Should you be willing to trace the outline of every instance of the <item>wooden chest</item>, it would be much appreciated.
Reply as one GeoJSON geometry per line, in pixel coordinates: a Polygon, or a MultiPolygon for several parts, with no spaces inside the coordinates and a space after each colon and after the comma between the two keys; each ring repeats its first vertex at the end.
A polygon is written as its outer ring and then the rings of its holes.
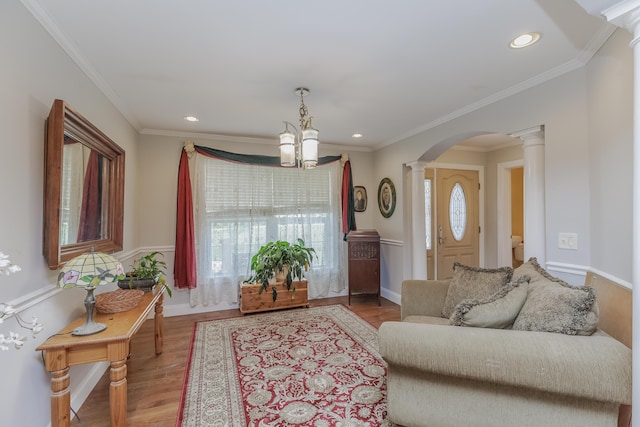
{"type": "Polygon", "coordinates": [[[259,312],[289,308],[298,307],[308,307],[308,282],[305,280],[293,282],[289,291],[285,283],[281,282],[270,284],[266,291],[260,292],[261,284],[243,284],[240,289],[240,310],[242,314],[259,312]],[[273,294],[272,287],[275,287],[277,291],[277,299],[273,302],[273,294]]]}

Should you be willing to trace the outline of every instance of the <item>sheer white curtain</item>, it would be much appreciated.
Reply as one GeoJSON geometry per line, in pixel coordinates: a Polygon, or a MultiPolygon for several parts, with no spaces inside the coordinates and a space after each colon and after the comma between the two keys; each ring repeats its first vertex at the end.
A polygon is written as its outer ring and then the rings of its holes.
{"type": "Polygon", "coordinates": [[[250,276],[250,260],[260,247],[269,241],[284,240],[292,243],[302,237],[306,246],[315,248],[317,255],[305,276],[309,279],[309,298],[325,297],[331,291],[338,292],[344,289],[342,266],[344,246],[341,236],[341,172],[340,161],[310,170],[291,168],[278,168],[239,164],[196,155],[193,194],[198,284],[196,289],[191,290],[190,303],[203,305],[237,302],[240,283],[250,276]]]}

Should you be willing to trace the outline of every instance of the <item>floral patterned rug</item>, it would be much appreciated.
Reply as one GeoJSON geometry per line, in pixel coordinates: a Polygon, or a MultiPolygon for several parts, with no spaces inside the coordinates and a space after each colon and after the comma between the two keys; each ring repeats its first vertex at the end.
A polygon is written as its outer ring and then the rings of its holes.
{"type": "Polygon", "coordinates": [[[249,426],[256,427],[279,426],[313,426],[318,427],[341,426],[393,426],[386,419],[386,365],[378,353],[377,330],[341,304],[330,306],[287,310],[228,319],[196,323],[194,333],[189,364],[186,372],[177,426],[249,426]]]}

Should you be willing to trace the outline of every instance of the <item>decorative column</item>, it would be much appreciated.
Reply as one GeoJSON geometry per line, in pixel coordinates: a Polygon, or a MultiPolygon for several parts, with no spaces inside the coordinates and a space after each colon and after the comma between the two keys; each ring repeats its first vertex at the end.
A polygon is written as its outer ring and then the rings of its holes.
{"type": "Polygon", "coordinates": [[[523,141],[524,185],[524,259],[526,260],[532,257],[536,257],[540,265],[544,267],[546,263],[546,239],[545,216],[545,168],[544,145],[544,126],[539,126],[511,134],[515,137],[519,137],[523,141]]]}
{"type": "MultiPolygon", "coordinates": [[[[640,297],[640,165],[640,21],[640,1],[636,0],[632,1],[627,0],[618,2],[604,10],[600,12],[608,21],[633,33],[633,39],[629,46],[633,49],[634,60],[633,115],[633,178],[632,241],[632,310],[633,314],[632,325],[632,348],[640,349],[640,297]]],[[[640,352],[635,350],[632,354],[632,407],[640,408],[640,352]]],[[[638,420],[634,418],[633,426],[638,425],[638,420]]]]}
{"type": "Polygon", "coordinates": [[[425,209],[424,178],[424,170],[427,163],[418,161],[406,164],[411,167],[412,213],[412,279],[427,279],[426,240],[425,209]]]}

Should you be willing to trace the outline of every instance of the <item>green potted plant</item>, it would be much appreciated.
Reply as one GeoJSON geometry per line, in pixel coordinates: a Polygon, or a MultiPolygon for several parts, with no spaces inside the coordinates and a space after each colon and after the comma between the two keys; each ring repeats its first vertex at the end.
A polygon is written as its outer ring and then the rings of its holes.
{"type": "Polygon", "coordinates": [[[160,251],[154,251],[134,261],[130,271],[126,273],[125,278],[118,281],[118,286],[123,289],[140,289],[146,291],[150,291],[154,286],[159,285],[165,288],[170,298],[172,294],[171,288],[166,283],[165,277],[166,271],[166,262],[155,258],[158,256],[165,256],[160,251]]]}
{"type": "MultiPolygon", "coordinates": [[[[276,281],[281,281],[285,283],[287,290],[291,290],[291,285],[295,279],[302,280],[303,276],[303,272],[308,270],[309,265],[313,260],[313,256],[317,254],[313,248],[307,247],[302,239],[298,238],[295,244],[279,240],[274,242],[270,242],[261,247],[251,260],[251,268],[253,275],[244,283],[256,283],[261,284],[260,293],[268,289],[270,280],[276,276],[276,281]]],[[[272,286],[273,301],[277,300],[277,290],[275,286],[272,286]]]]}

